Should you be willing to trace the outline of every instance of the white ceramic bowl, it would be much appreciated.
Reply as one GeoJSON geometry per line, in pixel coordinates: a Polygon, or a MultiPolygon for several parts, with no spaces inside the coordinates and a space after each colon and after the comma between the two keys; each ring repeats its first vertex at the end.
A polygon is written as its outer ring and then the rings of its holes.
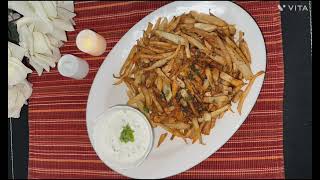
{"type": "Polygon", "coordinates": [[[145,115],[138,110],[132,107],[124,105],[117,105],[109,108],[98,117],[93,129],[93,139],[90,140],[96,152],[99,157],[106,165],[112,169],[127,169],[134,168],[140,165],[147,157],[151,150],[153,146],[153,131],[151,126],[145,115]],[[127,112],[133,113],[135,118],[129,119],[129,121],[134,122],[140,122],[138,123],[148,130],[146,135],[150,138],[143,138],[148,141],[147,144],[147,148],[139,158],[133,161],[129,162],[123,161],[119,161],[113,156],[107,152],[108,146],[105,142],[105,138],[103,138],[104,134],[101,134],[101,132],[106,132],[107,130],[106,125],[106,121],[116,121],[121,119],[115,119],[109,118],[113,115],[118,112],[123,110],[127,112]]]}

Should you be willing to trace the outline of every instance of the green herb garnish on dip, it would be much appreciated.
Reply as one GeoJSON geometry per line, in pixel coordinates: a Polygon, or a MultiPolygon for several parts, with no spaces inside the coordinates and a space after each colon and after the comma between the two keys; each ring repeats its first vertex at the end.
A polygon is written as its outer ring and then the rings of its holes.
{"type": "Polygon", "coordinates": [[[134,132],[129,125],[128,123],[127,125],[123,127],[120,137],[120,141],[124,143],[128,143],[130,140],[130,142],[134,142],[134,132]]]}

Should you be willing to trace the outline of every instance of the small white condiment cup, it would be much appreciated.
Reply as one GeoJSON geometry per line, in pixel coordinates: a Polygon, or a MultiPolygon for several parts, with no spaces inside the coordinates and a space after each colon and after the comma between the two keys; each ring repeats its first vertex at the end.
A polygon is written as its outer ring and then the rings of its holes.
{"type": "Polygon", "coordinates": [[[99,149],[96,148],[95,135],[92,136],[91,142],[95,151],[100,159],[110,168],[114,170],[119,169],[123,169],[123,170],[137,167],[143,163],[151,151],[153,146],[154,141],[154,137],[153,130],[148,120],[144,114],[138,110],[132,107],[125,105],[117,105],[109,108],[100,115],[99,115],[94,124],[93,133],[94,135],[95,133],[95,129],[100,125],[99,122],[105,120],[105,117],[107,117],[113,113],[117,111],[121,111],[125,110],[126,111],[130,111],[134,113],[144,120],[144,121],[143,125],[147,127],[148,135],[150,136],[147,149],[141,158],[137,160],[133,163],[118,163],[113,160],[106,158],[102,155],[105,152],[101,152],[102,150],[98,148],[99,149]]]}
{"type": "Polygon", "coordinates": [[[65,54],[67,55],[62,56],[59,61],[58,64],[58,69],[59,73],[63,76],[68,77],[75,79],[82,79],[86,77],[89,71],[89,65],[86,60],[80,59],[80,58],[70,54],[65,54]]]}

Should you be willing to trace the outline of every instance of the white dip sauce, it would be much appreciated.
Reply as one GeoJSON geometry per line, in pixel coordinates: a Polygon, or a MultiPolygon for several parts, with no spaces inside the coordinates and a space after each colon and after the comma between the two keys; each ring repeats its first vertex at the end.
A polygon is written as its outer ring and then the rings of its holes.
{"type": "Polygon", "coordinates": [[[122,109],[120,105],[113,110],[109,111],[100,117],[96,124],[94,128],[93,137],[93,144],[99,156],[103,161],[108,162],[108,165],[121,167],[130,166],[134,166],[144,159],[150,149],[152,141],[151,139],[152,131],[146,119],[142,115],[138,113],[134,110],[129,108],[123,108],[122,109]],[[120,136],[123,129],[128,124],[133,131],[134,138],[133,142],[129,141],[126,143],[120,141],[120,136]]]}

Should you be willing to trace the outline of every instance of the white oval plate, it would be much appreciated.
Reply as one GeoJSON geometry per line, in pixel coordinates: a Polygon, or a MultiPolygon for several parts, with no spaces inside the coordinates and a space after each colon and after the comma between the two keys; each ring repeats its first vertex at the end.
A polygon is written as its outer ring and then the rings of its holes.
{"type": "MultiPolygon", "coordinates": [[[[232,24],[236,24],[236,28],[243,31],[251,53],[252,59],[252,69],[253,73],[266,69],[266,53],[264,40],[261,32],[257,24],[249,14],[239,6],[231,2],[215,1],[207,2],[203,1],[195,2],[189,1],[185,2],[181,1],[177,1],[166,5],[149,14],[145,17],[128,31],[113,48],[104,61],[96,75],[89,94],[86,116],[87,128],[90,140],[92,143],[92,134],[93,126],[97,117],[109,107],[120,104],[125,104],[128,100],[124,83],[117,86],[112,85],[115,81],[112,74],[117,75],[131,48],[142,35],[142,30],[146,29],[148,21],[154,24],[158,17],[166,17],[170,20],[173,16],[194,10],[199,12],[208,13],[210,8],[215,15],[232,24]]],[[[241,116],[236,112],[236,105],[231,106],[236,113],[227,112],[222,119],[217,120],[215,127],[209,136],[204,136],[203,140],[206,144],[205,146],[198,144],[185,144],[182,140],[177,138],[172,141],[167,139],[159,148],[155,148],[160,134],[165,131],[159,128],[154,129],[155,144],[152,150],[146,160],[138,167],[128,170],[112,169],[123,175],[133,178],[150,178],[155,179],[168,177],[185,171],[203,161],[219,149],[223,145],[227,142],[230,137],[234,134],[244,121],[255,104],[263,83],[264,75],[261,75],[255,82],[244,103],[241,116]]]]}

